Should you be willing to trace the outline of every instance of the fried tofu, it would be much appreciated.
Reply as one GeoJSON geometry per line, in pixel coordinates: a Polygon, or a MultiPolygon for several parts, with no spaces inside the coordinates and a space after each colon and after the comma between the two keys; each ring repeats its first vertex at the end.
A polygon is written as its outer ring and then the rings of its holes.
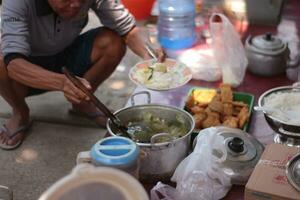
{"type": "Polygon", "coordinates": [[[204,114],[205,109],[202,107],[200,107],[196,105],[190,108],[190,109],[193,114],[195,114],[203,112],[204,114]]]}
{"type": "Polygon", "coordinates": [[[247,107],[243,107],[239,113],[238,115],[239,123],[239,128],[242,128],[247,121],[249,117],[249,112],[247,107]]]}
{"type": "Polygon", "coordinates": [[[202,124],[205,119],[207,118],[207,114],[204,112],[199,113],[194,115],[193,116],[195,123],[195,128],[199,128],[198,129],[202,128],[202,124]]]}
{"type": "Polygon", "coordinates": [[[214,126],[222,125],[233,128],[243,128],[249,117],[249,111],[248,104],[240,101],[233,101],[233,92],[231,86],[227,84],[221,84],[219,92],[216,90],[207,89],[193,90],[191,95],[186,102],[186,106],[193,115],[195,122],[195,127],[198,129],[206,128],[214,126]]]}
{"type": "Polygon", "coordinates": [[[208,115],[208,117],[203,121],[202,126],[204,128],[209,128],[209,127],[221,125],[221,123],[219,119],[212,115],[208,115]]]}
{"type": "Polygon", "coordinates": [[[223,125],[231,128],[238,128],[238,125],[239,119],[235,117],[230,117],[232,116],[225,118],[224,122],[223,120],[223,125]]]}
{"type": "Polygon", "coordinates": [[[218,95],[220,94],[216,95],[208,105],[208,106],[212,111],[217,112],[221,114],[222,114],[223,110],[223,104],[222,104],[220,95],[218,95]]]}
{"type": "Polygon", "coordinates": [[[232,102],[233,100],[233,93],[230,85],[226,84],[222,84],[220,85],[221,101],[224,102],[232,102]]]}
{"type": "Polygon", "coordinates": [[[223,106],[223,114],[227,116],[229,116],[233,115],[233,105],[229,103],[224,103],[223,106]]]}

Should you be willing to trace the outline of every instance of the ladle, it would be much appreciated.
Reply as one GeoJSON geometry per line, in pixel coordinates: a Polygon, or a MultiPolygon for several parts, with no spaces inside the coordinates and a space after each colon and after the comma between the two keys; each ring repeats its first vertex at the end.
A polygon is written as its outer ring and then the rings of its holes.
{"type": "Polygon", "coordinates": [[[109,118],[114,126],[116,127],[122,132],[123,136],[130,138],[131,138],[130,134],[128,132],[128,127],[121,123],[121,122],[105,105],[93,94],[87,89],[75,75],[64,67],[63,68],[63,72],[70,81],[90,98],[91,102],[100,110],[105,114],[105,116],[109,118]]]}
{"type": "Polygon", "coordinates": [[[285,120],[290,120],[290,118],[286,112],[282,111],[282,110],[277,108],[273,108],[262,106],[254,106],[254,110],[257,111],[264,111],[269,114],[273,112],[279,112],[287,119],[285,120]]]}

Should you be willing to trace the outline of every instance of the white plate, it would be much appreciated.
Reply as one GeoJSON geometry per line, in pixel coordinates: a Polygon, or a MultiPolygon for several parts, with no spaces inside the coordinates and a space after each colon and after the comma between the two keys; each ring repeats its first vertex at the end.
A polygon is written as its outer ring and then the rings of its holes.
{"type": "Polygon", "coordinates": [[[138,73],[144,73],[140,70],[142,70],[151,66],[156,63],[155,62],[153,58],[152,60],[148,60],[137,63],[135,66],[130,69],[129,76],[130,80],[134,82],[136,84],[151,90],[163,91],[177,88],[184,85],[189,82],[192,78],[192,74],[190,69],[184,64],[178,61],[171,59],[166,59],[164,63],[165,64],[167,68],[167,72],[165,73],[160,73],[163,75],[159,78],[166,76],[167,76],[168,80],[167,82],[164,82],[165,80],[160,79],[154,74],[150,81],[148,81],[142,78],[138,78],[138,73]]]}

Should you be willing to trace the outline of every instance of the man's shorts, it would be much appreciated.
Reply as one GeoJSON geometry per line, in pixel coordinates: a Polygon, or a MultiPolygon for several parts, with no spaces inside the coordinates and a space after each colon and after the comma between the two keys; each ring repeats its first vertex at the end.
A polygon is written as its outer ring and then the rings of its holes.
{"type": "MultiPolygon", "coordinates": [[[[81,77],[89,70],[92,65],[91,56],[93,45],[94,40],[96,36],[104,27],[100,27],[88,31],[78,36],[71,45],[67,47],[64,51],[52,56],[48,56],[28,57],[30,62],[40,66],[43,68],[53,72],[62,73],[62,67],[66,67],[77,76],[81,77]]],[[[34,88],[29,88],[28,96],[30,96],[44,93],[47,91],[43,90],[34,88]]]]}

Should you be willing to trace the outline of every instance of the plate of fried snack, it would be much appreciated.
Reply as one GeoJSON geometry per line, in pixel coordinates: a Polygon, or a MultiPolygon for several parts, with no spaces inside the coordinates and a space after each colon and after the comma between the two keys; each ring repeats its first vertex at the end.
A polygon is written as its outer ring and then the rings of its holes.
{"type": "Polygon", "coordinates": [[[218,89],[195,87],[190,90],[185,104],[185,110],[192,114],[195,121],[195,130],[199,130],[215,126],[224,126],[232,128],[238,128],[247,131],[249,127],[249,122],[254,102],[254,96],[248,93],[238,92],[233,91],[230,85],[226,84],[221,84],[218,89]]]}

